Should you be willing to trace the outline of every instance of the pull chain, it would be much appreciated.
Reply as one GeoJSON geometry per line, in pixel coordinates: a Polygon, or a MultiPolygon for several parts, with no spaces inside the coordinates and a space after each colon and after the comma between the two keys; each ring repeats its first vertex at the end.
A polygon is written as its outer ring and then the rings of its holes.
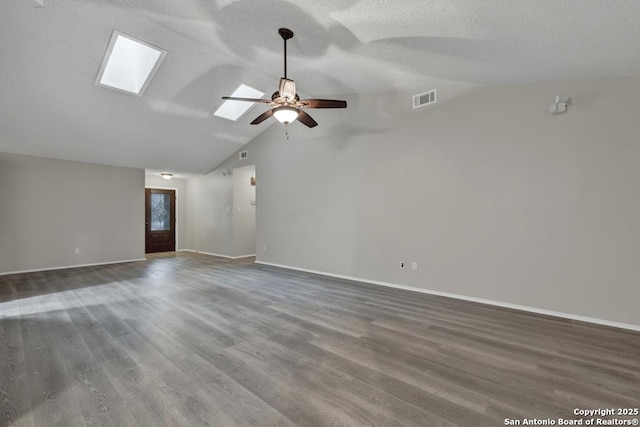
{"type": "Polygon", "coordinates": [[[288,129],[288,123],[285,123],[285,135],[287,140],[289,140],[288,129]]]}

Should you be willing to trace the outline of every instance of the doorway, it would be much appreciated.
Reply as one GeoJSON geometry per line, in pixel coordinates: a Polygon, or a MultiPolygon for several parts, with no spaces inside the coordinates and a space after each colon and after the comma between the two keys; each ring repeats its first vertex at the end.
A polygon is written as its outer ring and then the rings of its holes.
{"type": "Polygon", "coordinates": [[[145,253],[164,252],[175,251],[176,235],[175,231],[176,225],[175,205],[176,199],[175,194],[175,190],[147,188],[145,191],[145,253]]]}

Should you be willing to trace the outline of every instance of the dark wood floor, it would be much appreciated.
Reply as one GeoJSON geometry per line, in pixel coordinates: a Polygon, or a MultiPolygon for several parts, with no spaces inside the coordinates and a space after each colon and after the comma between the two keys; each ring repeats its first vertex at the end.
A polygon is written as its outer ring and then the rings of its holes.
{"type": "Polygon", "coordinates": [[[1,425],[48,426],[112,425],[229,426],[277,425],[504,426],[506,418],[575,419],[573,408],[636,408],[640,406],[640,333],[621,330],[404,291],[256,265],[250,260],[233,261],[196,254],[161,254],[141,262],[0,277],[0,405],[1,425]]]}

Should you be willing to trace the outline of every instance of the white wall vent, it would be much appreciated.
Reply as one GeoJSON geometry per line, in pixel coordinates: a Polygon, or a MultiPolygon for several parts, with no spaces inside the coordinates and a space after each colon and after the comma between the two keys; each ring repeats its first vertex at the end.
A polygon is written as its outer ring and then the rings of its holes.
{"type": "Polygon", "coordinates": [[[436,89],[432,89],[434,90],[429,91],[419,94],[413,96],[413,109],[436,103],[437,101],[437,96],[436,89]]]}
{"type": "Polygon", "coordinates": [[[239,152],[239,159],[242,160],[247,159],[248,157],[248,152],[246,151],[243,151],[239,152]]]}

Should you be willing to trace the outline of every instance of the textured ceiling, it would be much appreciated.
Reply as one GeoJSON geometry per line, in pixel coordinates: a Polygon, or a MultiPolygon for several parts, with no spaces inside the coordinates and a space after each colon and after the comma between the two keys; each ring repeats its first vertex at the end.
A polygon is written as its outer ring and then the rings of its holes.
{"type": "Polygon", "coordinates": [[[249,122],[266,108],[258,105],[237,123],[211,116],[221,99],[243,82],[271,94],[282,74],[282,42],[276,29],[289,26],[296,34],[289,44],[289,73],[303,93],[317,97],[392,91],[419,91],[442,87],[524,83],[569,79],[640,75],[640,1],[634,0],[393,0],[344,0],[306,1],[263,0],[187,0],[175,1],[111,0],[46,0],[42,9],[36,0],[3,0],[0,21],[0,151],[185,173],[205,173],[269,125],[249,126],[249,122]],[[165,49],[169,53],[143,97],[134,97],[93,85],[109,39],[115,29],[165,49]]]}

